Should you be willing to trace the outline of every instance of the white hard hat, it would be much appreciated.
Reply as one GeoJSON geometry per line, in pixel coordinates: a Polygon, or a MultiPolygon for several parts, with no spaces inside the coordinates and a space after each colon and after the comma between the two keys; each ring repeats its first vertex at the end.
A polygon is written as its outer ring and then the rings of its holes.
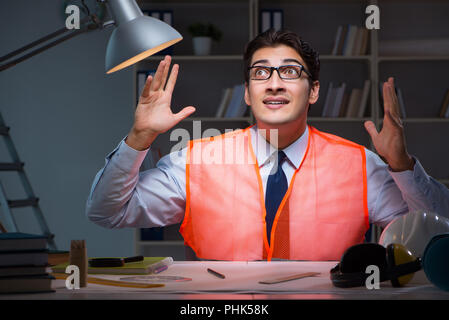
{"type": "Polygon", "coordinates": [[[396,218],[387,225],[380,236],[379,243],[385,247],[392,243],[398,243],[404,245],[414,256],[422,257],[425,249],[430,240],[436,235],[449,232],[449,219],[438,215],[432,212],[420,211],[414,211],[396,218]]]}

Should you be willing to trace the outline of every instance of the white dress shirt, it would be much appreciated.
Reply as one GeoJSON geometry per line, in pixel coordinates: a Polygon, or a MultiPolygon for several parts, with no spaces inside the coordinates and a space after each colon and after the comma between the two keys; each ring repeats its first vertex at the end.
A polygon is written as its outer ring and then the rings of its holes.
{"type": "MultiPolygon", "coordinates": [[[[86,214],[91,221],[108,228],[119,228],[128,227],[145,228],[163,226],[180,223],[184,216],[186,194],[185,190],[186,176],[185,166],[186,148],[162,157],[158,162],[156,168],[141,172],[139,170],[149,149],[144,151],[135,151],[122,140],[116,149],[107,156],[105,166],[96,174],[86,206],[86,214]]],[[[397,216],[415,210],[424,209],[444,216],[449,217],[449,190],[426,173],[417,159],[413,170],[398,172],[392,172],[377,154],[365,148],[366,156],[368,210],[370,223],[384,227],[397,216]]],[[[263,183],[264,193],[269,174],[275,162],[275,150],[258,132],[254,125],[250,130],[251,139],[263,183]]],[[[295,171],[301,163],[306,150],[309,132],[307,128],[303,135],[283,150],[289,159],[281,164],[289,183],[295,171]]]]}

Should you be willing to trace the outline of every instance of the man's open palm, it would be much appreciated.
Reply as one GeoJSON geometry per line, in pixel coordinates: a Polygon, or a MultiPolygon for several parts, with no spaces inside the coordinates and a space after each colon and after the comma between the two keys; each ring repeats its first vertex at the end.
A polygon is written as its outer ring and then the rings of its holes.
{"type": "Polygon", "coordinates": [[[195,111],[194,106],[189,106],[177,113],[173,113],[171,109],[171,100],[179,69],[179,65],[175,64],[169,74],[171,56],[166,56],[160,63],[154,76],[149,76],[142,91],[135,114],[135,119],[130,138],[133,145],[137,137],[139,149],[148,147],[157,135],[165,132],[173,127],[182,120],[187,117],[195,111]]]}
{"type": "Polygon", "coordinates": [[[407,152],[403,125],[399,113],[399,103],[395,92],[394,83],[394,79],[390,77],[387,82],[383,84],[384,112],[384,116],[382,128],[380,132],[377,132],[375,125],[372,121],[365,121],[365,127],[371,137],[375,148],[379,155],[385,159],[393,170],[400,171],[410,169],[413,165],[413,160],[407,152]]]}

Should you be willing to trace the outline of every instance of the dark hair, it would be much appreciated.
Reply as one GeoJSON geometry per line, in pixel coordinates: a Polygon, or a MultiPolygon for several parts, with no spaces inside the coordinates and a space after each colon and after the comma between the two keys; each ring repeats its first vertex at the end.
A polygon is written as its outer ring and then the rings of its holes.
{"type": "Polygon", "coordinates": [[[307,69],[311,74],[313,78],[309,80],[310,84],[314,81],[319,80],[319,74],[320,66],[319,53],[312,48],[308,43],[304,41],[294,32],[285,29],[277,31],[273,29],[269,29],[255,37],[255,38],[246,45],[244,55],[244,76],[245,82],[249,83],[249,74],[248,70],[254,53],[259,49],[267,47],[275,47],[279,45],[286,45],[295,49],[304,61],[307,69]]]}

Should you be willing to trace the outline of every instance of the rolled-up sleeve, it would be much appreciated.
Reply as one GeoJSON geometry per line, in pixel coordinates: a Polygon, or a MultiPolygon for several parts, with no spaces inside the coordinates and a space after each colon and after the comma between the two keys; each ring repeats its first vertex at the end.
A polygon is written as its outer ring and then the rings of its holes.
{"type": "Polygon", "coordinates": [[[159,160],[155,168],[140,172],[140,168],[149,150],[139,151],[132,149],[123,141],[106,157],[105,165],[97,174],[93,182],[86,206],[86,215],[90,220],[99,225],[108,228],[121,228],[128,227],[143,228],[163,226],[178,223],[183,219],[185,207],[185,150],[181,150],[175,153],[167,155],[159,160]]]}

